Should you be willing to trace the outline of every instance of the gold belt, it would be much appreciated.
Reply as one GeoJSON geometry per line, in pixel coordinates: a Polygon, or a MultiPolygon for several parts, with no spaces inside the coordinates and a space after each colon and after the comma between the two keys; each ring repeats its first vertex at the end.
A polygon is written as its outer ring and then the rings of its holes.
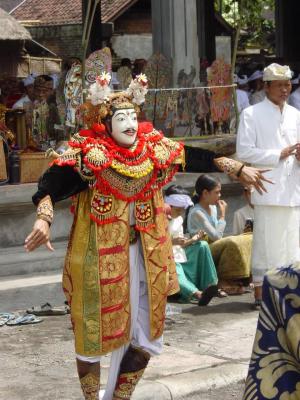
{"type": "Polygon", "coordinates": [[[135,229],[135,226],[130,226],[129,235],[129,243],[131,244],[135,244],[137,241],[139,237],[140,233],[140,232],[135,229]]]}

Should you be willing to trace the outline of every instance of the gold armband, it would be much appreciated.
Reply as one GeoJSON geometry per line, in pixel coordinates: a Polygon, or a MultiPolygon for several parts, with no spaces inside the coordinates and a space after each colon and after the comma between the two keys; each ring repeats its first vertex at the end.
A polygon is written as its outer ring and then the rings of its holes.
{"type": "Polygon", "coordinates": [[[37,218],[46,221],[51,225],[51,224],[53,220],[53,207],[51,199],[49,195],[48,195],[42,199],[39,203],[37,209],[37,218]]]}
{"type": "Polygon", "coordinates": [[[230,175],[238,176],[238,174],[242,172],[243,164],[241,162],[224,157],[221,157],[213,160],[218,169],[227,174],[230,175]]]}

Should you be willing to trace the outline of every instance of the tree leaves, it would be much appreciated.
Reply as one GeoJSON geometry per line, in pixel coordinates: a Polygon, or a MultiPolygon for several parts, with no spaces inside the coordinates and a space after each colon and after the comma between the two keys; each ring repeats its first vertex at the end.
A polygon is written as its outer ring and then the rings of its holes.
{"type": "Polygon", "coordinates": [[[217,0],[215,3],[216,10],[221,12],[226,21],[236,28],[240,19],[243,33],[240,44],[255,45],[260,48],[275,46],[274,39],[275,20],[271,17],[275,7],[275,0],[217,0]]]}

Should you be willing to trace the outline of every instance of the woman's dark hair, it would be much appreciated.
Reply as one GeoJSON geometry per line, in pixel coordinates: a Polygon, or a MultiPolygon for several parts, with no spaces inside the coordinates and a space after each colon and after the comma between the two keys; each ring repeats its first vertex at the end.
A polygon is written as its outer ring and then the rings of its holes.
{"type": "Polygon", "coordinates": [[[204,190],[211,191],[217,187],[220,183],[220,180],[209,175],[205,174],[201,175],[200,175],[196,182],[195,186],[195,190],[196,194],[193,196],[192,200],[194,204],[198,203],[201,198],[202,194],[204,190]]]}
{"type": "Polygon", "coordinates": [[[182,186],[173,184],[174,185],[170,185],[165,191],[165,195],[167,196],[174,195],[189,195],[190,197],[190,193],[185,189],[182,186]]]}
{"type": "Polygon", "coordinates": [[[121,60],[121,66],[126,66],[130,68],[131,70],[132,66],[131,61],[129,58],[124,58],[122,59],[121,60]]]}

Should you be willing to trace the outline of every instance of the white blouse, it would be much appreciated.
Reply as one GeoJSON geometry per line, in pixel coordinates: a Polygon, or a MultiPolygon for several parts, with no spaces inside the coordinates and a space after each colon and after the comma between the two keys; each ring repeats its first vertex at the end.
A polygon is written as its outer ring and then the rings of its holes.
{"type": "MultiPolygon", "coordinates": [[[[180,215],[179,217],[169,220],[169,232],[172,238],[184,237],[183,228],[183,219],[180,215]]],[[[181,246],[177,245],[173,245],[173,253],[175,262],[181,263],[182,262],[187,262],[187,259],[185,251],[181,246]]]]}

